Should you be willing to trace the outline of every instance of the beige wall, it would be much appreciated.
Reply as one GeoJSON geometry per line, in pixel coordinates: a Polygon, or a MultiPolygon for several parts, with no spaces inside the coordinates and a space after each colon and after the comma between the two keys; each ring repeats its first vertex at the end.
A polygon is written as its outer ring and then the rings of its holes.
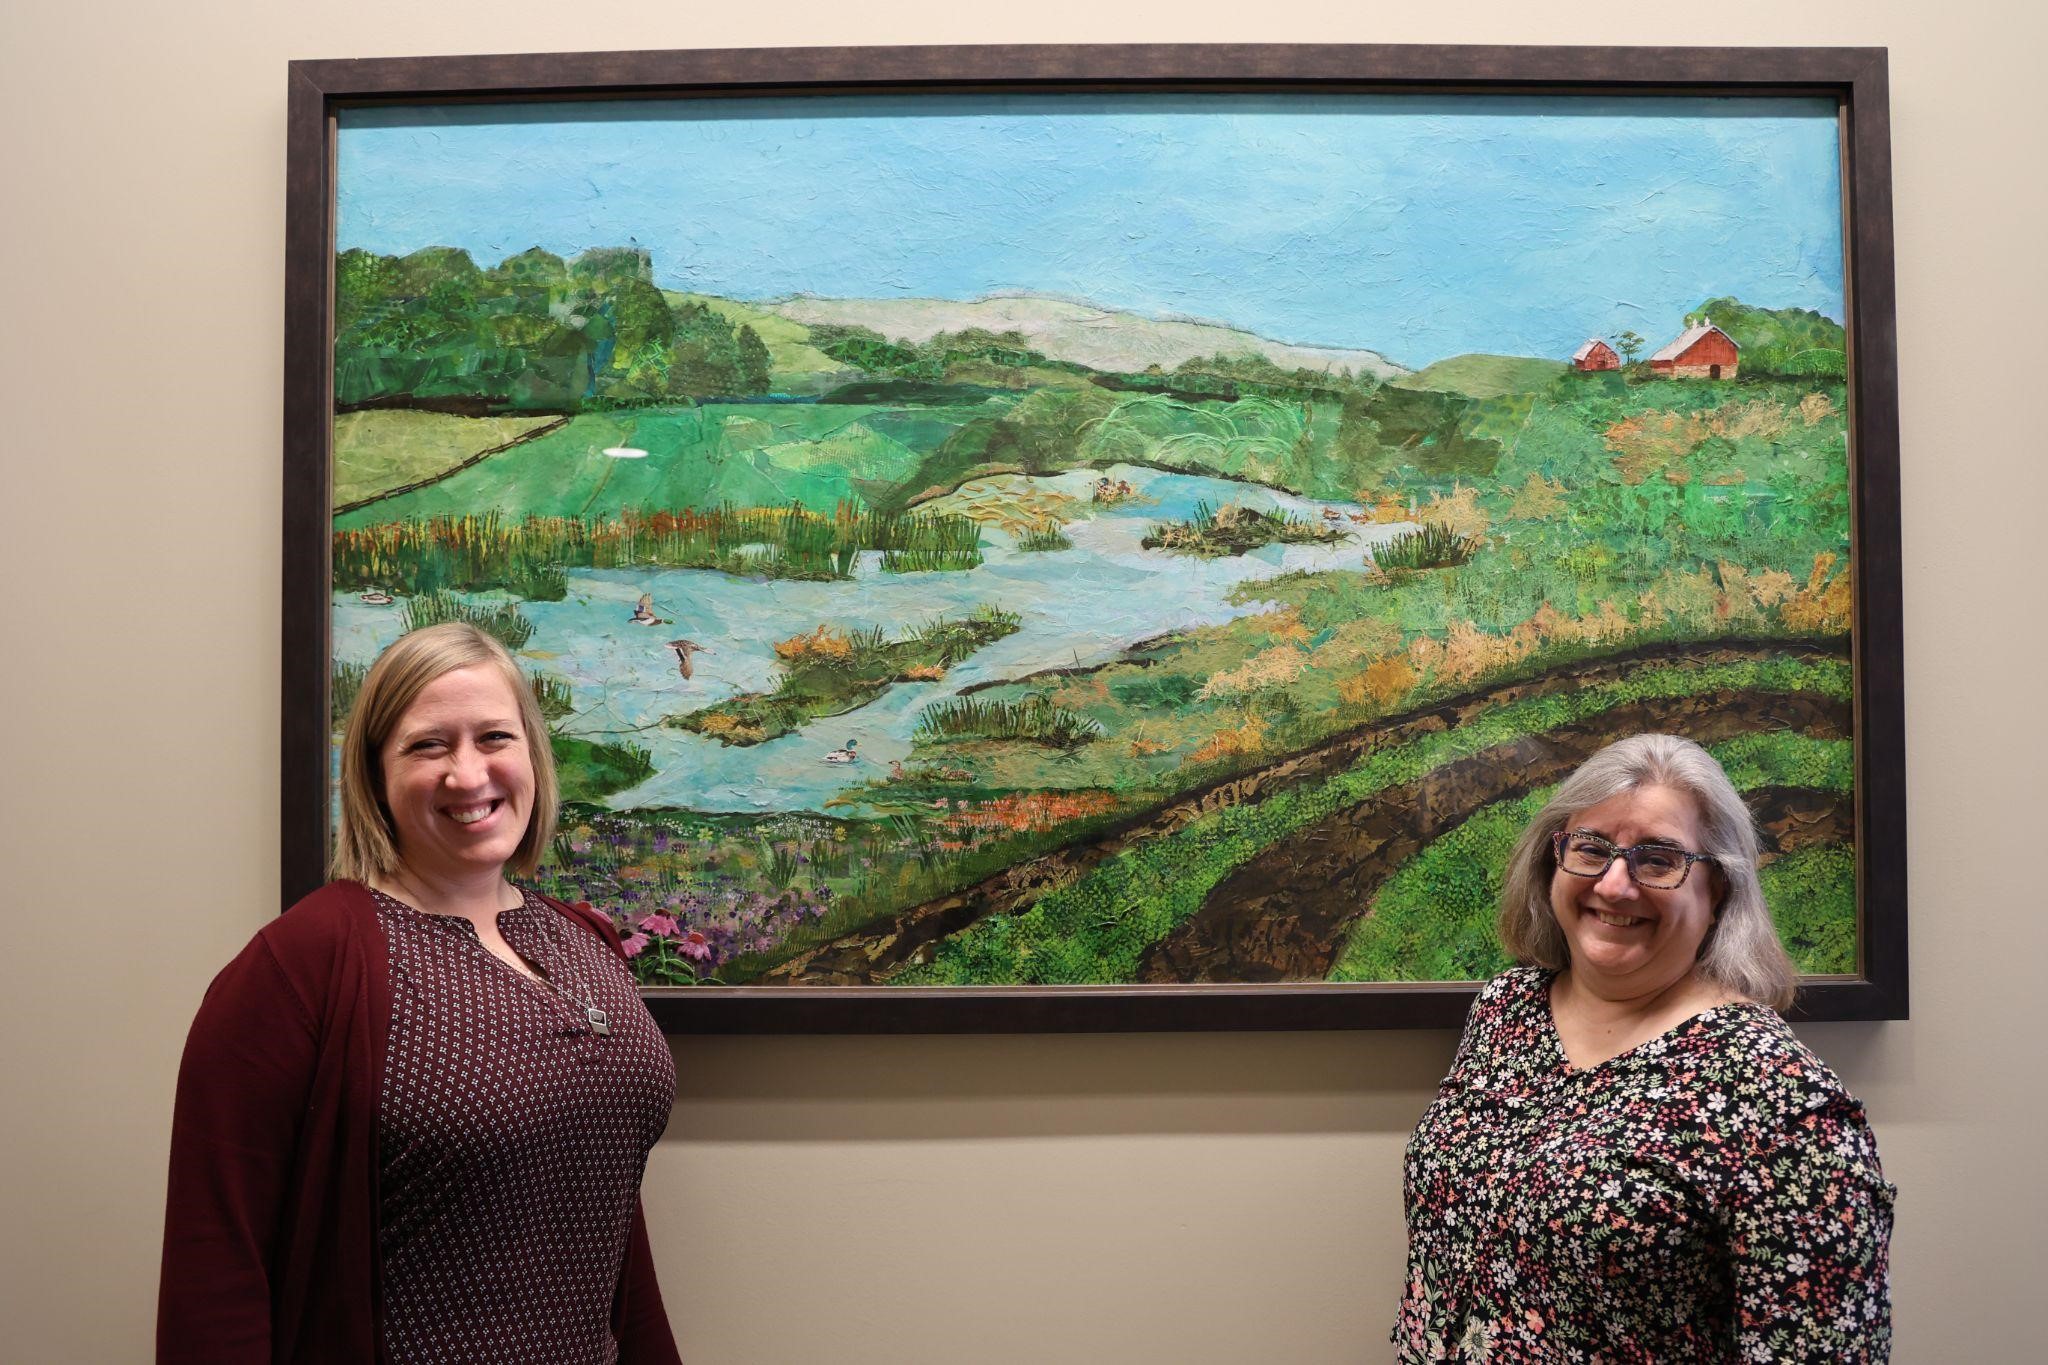
{"type": "MultiPolygon", "coordinates": [[[[2040,794],[2042,427],[2036,354],[2042,341],[2042,23],[2036,6],[1979,2],[1726,3],[1689,16],[1638,6],[1415,6],[1155,4],[744,6],[387,0],[39,5],[12,0],[0,17],[6,159],[0,377],[5,396],[0,573],[7,963],[0,990],[1,1358],[41,1362],[134,1362],[148,1353],[170,1093],[181,1037],[206,979],[276,907],[280,331],[285,68],[287,58],[795,43],[1210,40],[1862,44],[1891,47],[1904,447],[1914,1020],[1802,1030],[1868,1102],[1902,1199],[1895,1254],[1900,1361],[2039,1359],[2043,1199],[2038,1013],[2047,879],[2019,866],[2046,843],[2040,794]]],[[[679,1045],[683,1096],[647,1179],[660,1258],[685,1351],[697,1362],[1381,1361],[1402,1261],[1398,1153],[1454,1042],[1431,1035],[693,1040],[679,1045]]]]}

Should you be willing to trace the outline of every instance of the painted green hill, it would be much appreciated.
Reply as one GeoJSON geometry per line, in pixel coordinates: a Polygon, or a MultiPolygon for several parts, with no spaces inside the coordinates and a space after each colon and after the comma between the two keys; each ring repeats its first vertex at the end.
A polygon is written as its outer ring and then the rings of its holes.
{"type": "Polygon", "coordinates": [[[772,377],[779,392],[802,388],[804,379],[816,376],[845,374],[846,367],[809,343],[809,330],[799,322],[733,300],[710,295],[664,291],[664,297],[674,306],[690,303],[704,306],[735,327],[751,327],[768,349],[772,377]]]}
{"type": "Polygon", "coordinates": [[[1458,393],[1481,400],[1543,389],[1568,368],[1564,363],[1540,358],[1474,353],[1450,357],[1390,381],[1394,386],[1411,389],[1458,393]]]}

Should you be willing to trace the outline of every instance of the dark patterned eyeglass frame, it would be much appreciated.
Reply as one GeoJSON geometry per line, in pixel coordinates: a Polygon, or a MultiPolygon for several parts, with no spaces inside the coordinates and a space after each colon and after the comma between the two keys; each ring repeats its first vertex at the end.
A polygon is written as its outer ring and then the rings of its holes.
{"type": "Polygon", "coordinates": [[[1561,830],[1553,834],[1551,842],[1555,867],[1568,875],[1590,879],[1603,877],[1617,858],[1625,861],[1630,878],[1634,883],[1647,889],[1674,890],[1683,886],[1694,863],[1716,861],[1713,856],[1694,852],[1670,844],[1642,844],[1626,847],[1617,846],[1599,835],[1561,830]],[[1646,881],[1640,873],[1637,861],[1639,855],[1647,851],[1679,855],[1685,860],[1676,880],[1667,885],[1646,881]],[[1575,839],[1601,845],[1610,855],[1597,872],[1578,871],[1565,865],[1565,849],[1567,842],[1575,839]]]}

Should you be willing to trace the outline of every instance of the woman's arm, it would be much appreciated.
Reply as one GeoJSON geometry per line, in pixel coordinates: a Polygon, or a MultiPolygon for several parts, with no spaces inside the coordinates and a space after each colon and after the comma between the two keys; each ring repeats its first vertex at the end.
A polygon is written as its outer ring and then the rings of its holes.
{"type": "Polygon", "coordinates": [[[1857,1102],[1844,1096],[1796,1122],[1793,1131],[1737,1174],[1729,1216],[1735,1271],[1739,1352],[1743,1358],[1776,1362],[1886,1362],[1891,1338],[1888,1257],[1895,1189],[1883,1179],[1872,1134],[1857,1102]]]}
{"type": "Polygon", "coordinates": [[[310,1014],[259,935],[211,984],[192,1027],[181,1062],[175,1101],[157,1331],[157,1359],[160,1365],[268,1365],[274,1356],[271,1318],[281,1209],[316,1056],[316,1031],[310,1014]]]}

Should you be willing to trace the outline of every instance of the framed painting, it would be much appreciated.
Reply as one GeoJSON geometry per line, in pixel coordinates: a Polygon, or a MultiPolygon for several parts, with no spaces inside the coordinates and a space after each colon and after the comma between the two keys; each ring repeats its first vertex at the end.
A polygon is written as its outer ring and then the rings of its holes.
{"type": "Polygon", "coordinates": [[[1491,928],[1500,870],[1517,831],[1575,764],[1622,734],[1675,730],[1708,745],[1752,804],[1765,842],[1764,883],[1812,1018],[1903,1018],[1907,1003],[1896,401],[1885,58],[1882,50],[1171,46],[759,50],[294,62],[290,70],[282,888],[288,904],[324,878],[335,737],[368,661],[411,625],[472,619],[515,651],[548,718],[566,806],[540,885],[615,914],[655,1014],[676,1031],[994,1031],[1452,1026],[1502,958],[1491,928]]]}

